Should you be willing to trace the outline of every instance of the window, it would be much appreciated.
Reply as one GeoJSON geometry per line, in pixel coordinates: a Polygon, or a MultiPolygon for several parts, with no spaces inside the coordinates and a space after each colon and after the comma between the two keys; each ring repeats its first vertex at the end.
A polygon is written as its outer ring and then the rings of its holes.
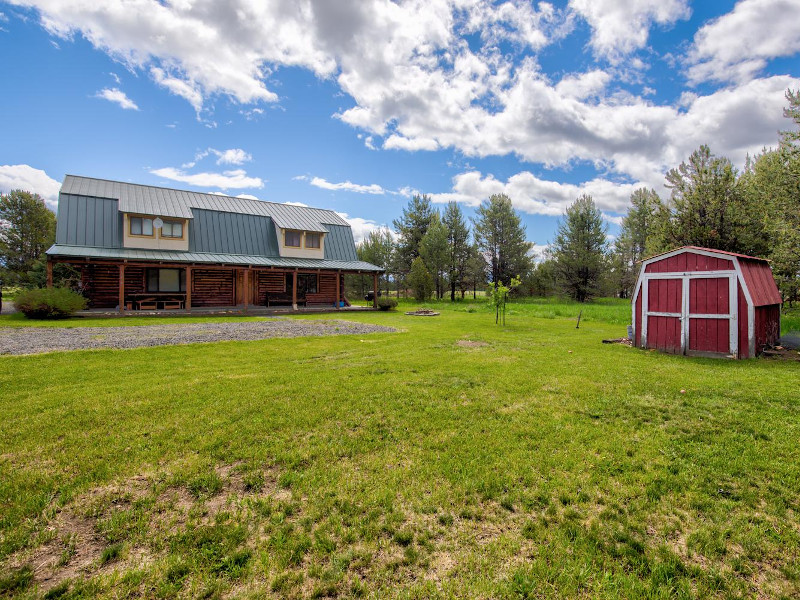
{"type": "MultiPolygon", "coordinates": [[[[297,281],[297,294],[298,298],[305,298],[307,294],[314,294],[318,292],[317,278],[317,274],[307,274],[299,273],[297,281]]],[[[285,278],[285,292],[291,293],[292,289],[293,273],[286,273],[285,278]]]]}
{"type": "Polygon", "coordinates": [[[298,231],[285,230],[285,240],[284,244],[288,247],[301,247],[301,233],[298,231]]]}
{"type": "Polygon", "coordinates": [[[163,221],[161,232],[161,238],[183,238],[183,223],[178,221],[163,221]]]}
{"type": "Polygon", "coordinates": [[[321,235],[318,233],[307,232],[305,235],[305,244],[306,248],[310,248],[319,249],[321,241],[321,235]]]}
{"type": "Polygon", "coordinates": [[[147,269],[147,292],[185,292],[185,269],[147,269]]]}
{"type": "Polygon", "coordinates": [[[137,217],[130,217],[130,235],[153,237],[153,220],[149,218],[137,217]]]}

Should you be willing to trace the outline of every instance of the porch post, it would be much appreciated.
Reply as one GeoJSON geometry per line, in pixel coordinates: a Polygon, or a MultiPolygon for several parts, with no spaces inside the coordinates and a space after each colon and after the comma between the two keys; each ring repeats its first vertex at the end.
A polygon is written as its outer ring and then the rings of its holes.
{"type": "Polygon", "coordinates": [[[336,276],[336,284],[335,288],[336,292],[335,309],[338,310],[340,309],[341,292],[340,289],[341,271],[337,271],[336,276]]]}
{"type": "Polygon", "coordinates": [[[121,263],[119,266],[119,313],[124,313],[125,307],[125,264],[121,263]]]}
{"type": "Polygon", "coordinates": [[[373,276],[373,308],[377,309],[378,305],[378,273],[374,271],[373,276]]]}
{"type": "Polygon", "coordinates": [[[250,269],[246,268],[244,271],[244,311],[247,312],[248,308],[248,304],[250,292],[249,283],[249,275],[250,269]]]}
{"type": "Polygon", "coordinates": [[[46,266],[46,284],[47,288],[53,288],[53,265],[51,257],[47,257],[46,266]]]}
{"type": "Polygon", "coordinates": [[[186,300],[185,307],[187,312],[191,312],[191,302],[192,280],[192,267],[187,265],[185,276],[186,296],[186,300]]]}
{"type": "Polygon", "coordinates": [[[297,303],[297,288],[298,272],[296,269],[293,271],[292,292],[292,302],[293,310],[298,310],[297,303]]]}

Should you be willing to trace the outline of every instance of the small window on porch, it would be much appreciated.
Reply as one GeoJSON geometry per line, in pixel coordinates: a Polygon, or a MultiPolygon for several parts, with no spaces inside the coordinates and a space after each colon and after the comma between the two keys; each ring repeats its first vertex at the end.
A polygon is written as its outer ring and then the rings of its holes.
{"type": "Polygon", "coordinates": [[[184,292],[186,288],[185,285],[185,269],[156,269],[152,268],[147,270],[147,292],[184,292]]]}
{"type": "MultiPolygon", "coordinates": [[[[300,273],[297,277],[297,293],[299,298],[304,298],[308,294],[314,294],[318,293],[318,280],[316,274],[308,274],[300,273]]],[[[286,273],[285,278],[285,292],[291,293],[292,289],[293,273],[286,273]]]]}

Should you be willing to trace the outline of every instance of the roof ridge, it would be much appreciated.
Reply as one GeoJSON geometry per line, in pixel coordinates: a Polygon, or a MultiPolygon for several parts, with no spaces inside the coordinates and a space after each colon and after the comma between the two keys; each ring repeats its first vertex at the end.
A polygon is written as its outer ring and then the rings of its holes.
{"type": "Polygon", "coordinates": [[[180,192],[191,193],[230,199],[262,203],[263,204],[269,204],[281,206],[292,206],[303,209],[326,212],[330,212],[339,215],[335,210],[308,206],[300,206],[296,204],[291,204],[265,200],[232,196],[226,194],[205,192],[185,189],[150,185],[137,183],[133,183],[110,179],[77,175],[67,173],[64,178],[71,177],[79,179],[83,179],[107,182],[146,188],[150,188],[180,192]]]}

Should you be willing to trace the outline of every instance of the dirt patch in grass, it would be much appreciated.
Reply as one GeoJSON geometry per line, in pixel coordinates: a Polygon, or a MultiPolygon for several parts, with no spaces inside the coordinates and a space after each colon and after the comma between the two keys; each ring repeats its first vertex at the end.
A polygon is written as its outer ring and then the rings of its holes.
{"type": "Polygon", "coordinates": [[[212,493],[196,495],[185,485],[166,484],[170,477],[164,473],[136,475],[124,481],[93,488],[59,509],[38,535],[45,542],[34,548],[21,551],[10,557],[7,564],[13,569],[29,566],[33,574],[32,585],[37,585],[40,592],[46,592],[68,581],[84,579],[116,570],[122,572],[152,564],[163,552],[155,550],[144,540],[115,523],[142,518],[149,536],[174,536],[185,530],[190,521],[200,525],[212,525],[223,510],[239,508],[246,497],[287,500],[291,495],[287,490],[279,489],[276,471],[267,469],[247,470],[239,463],[215,467],[214,472],[220,481],[219,489],[212,493]]]}
{"type": "Polygon", "coordinates": [[[764,359],[796,362],[800,362],[800,350],[782,346],[777,346],[772,348],[764,350],[763,355],[764,359]]]}
{"type": "Polygon", "coordinates": [[[456,342],[456,346],[463,348],[479,348],[488,346],[489,344],[485,342],[473,340],[460,340],[456,342]]]}

